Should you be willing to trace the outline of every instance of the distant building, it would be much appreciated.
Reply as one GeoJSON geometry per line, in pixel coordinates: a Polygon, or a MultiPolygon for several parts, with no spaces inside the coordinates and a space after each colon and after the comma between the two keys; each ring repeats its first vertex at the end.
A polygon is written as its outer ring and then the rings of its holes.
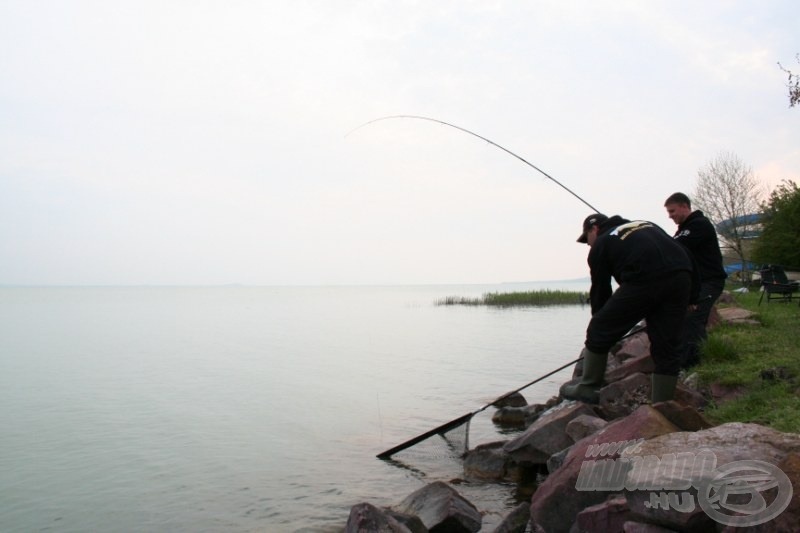
{"type": "MultiPolygon", "coordinates": [[[[728,219],[716,224],[717,233],[721,235],[729,235],[735,232],[743,241],[745,256],[749,257],[756,239],[762,234],[762,216],[759,212],[728,219]]],[[[723,257],[723,265],[727,273],[733,280],[744,281],[753,281],[753,272],[758,276],[758,269],[760,265],[747,261],[743,264],[740,257],[730,249],[723,245],[721,249],[723,257]]]]}
{"type": "Polygon", "coordinates": [[[717,232],[722,235],[729,234],[735,229],[740,236],[744,239],[754,239],[761,235],[762,227],[761,221],[762,215],[758,212],[757,214],[750,214],[728,219],[716,224],[717,232]]]}

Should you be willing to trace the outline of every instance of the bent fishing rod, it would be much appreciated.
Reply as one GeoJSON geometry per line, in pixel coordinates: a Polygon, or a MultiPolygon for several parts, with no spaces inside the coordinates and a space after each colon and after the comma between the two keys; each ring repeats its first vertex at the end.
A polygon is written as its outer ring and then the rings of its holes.
{"type": "Polygon", "coordinates": [[[583,203],[597,213],[601,212],[573,191],[547,173],[517,154],[493,141],[487,138],[467,129],[439,119],[418,115],[393,115],[376,118],[360,125],[349,132],[344,136],[346,137],[358,130],[362,128],[380,121],[395,119],[413,119],[429,121],[454,128],[468,134],[478,138],[500,149],[521,161],[558,185],[583,203]]]}

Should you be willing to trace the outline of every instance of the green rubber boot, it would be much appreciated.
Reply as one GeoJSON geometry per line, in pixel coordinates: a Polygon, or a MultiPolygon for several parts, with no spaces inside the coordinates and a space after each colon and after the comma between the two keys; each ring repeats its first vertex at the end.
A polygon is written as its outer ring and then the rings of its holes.
{"type": "Polygon", "coordinates": [[[583,373],[579,382],[574,384],[568,383],[563,385],[560,389],[560,394],[563,398],[580,401],[585,403],[596,404],[599,402],[598,390],[602,387],[607,361],[607,353],[602,354],[593,352],[584,347],[582,352],[583,362],[583,373]]]}
{"type": "Polygon", "coordinates": [[[673,399],[678,379],[678,376],[658,374],[652,374],[651,378],[652,388],[652,403],[665,402],[673,399]]]}

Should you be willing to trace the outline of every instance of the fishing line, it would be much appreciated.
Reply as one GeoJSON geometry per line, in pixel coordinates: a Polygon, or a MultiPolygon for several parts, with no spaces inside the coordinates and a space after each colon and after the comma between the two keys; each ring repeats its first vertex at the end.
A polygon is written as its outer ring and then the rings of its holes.
{"type": "Polygon", "coordinates": [[[465,128],[434,118],[418,115],[392,115],[377,118],[369,121],[355,128],[346,134],[345,137],[364,127],[381,121],[393,119],[415,119],[428,121],[451,127],[478,138],[500,149],[518,159],[558,185],[583,203],[597,213],[601,212],[573,191],[547,173],[517,154],[493,141],[465,128]]]}
{"type": "Polygon", "coordinates": [[[378,415],[379,422],[380,436],[381,442],[383,442],[383,434],[382,417],[381,413],[380,404],[379,392],[376,392],[376,396],[378,415]]]}

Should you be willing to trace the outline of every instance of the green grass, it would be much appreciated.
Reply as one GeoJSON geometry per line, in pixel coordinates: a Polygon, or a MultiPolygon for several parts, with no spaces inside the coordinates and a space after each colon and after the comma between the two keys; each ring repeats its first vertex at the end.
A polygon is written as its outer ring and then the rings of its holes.
{"type": "Polygon", "coordinates": [[[577,305],[586,303],[586,294],[581,292],[553,290],[538,290],[534,291],[503,293],[485,293],[481,298],[470,298],[455,296],[449,296],[435,301],[436,305],[484,305],[504,307],[521,306],[577,305]]]}
{"type": "Polygon", "coordinates": [[[760,325],[739,324],[718,326],[710,331],[708,339],[702,349],[701,359],[702,364],[695,368],[703,384],[708,385],[715,383],[730,387],[738,387],[744,392],[741,396],[718,405],[711,405],[706,411],[706,416],[715,423],[724,423],[733,421],[758,423],[769,426],[781,431],[800,432],[800,308],[796,299],[792,302],[764,302],[758,307],[759,293],[736,295],[736,305],[754,312],[760,325]],[[781,378],[776,379],[762,378],[762,371],[780,367],[781,378]]]}

